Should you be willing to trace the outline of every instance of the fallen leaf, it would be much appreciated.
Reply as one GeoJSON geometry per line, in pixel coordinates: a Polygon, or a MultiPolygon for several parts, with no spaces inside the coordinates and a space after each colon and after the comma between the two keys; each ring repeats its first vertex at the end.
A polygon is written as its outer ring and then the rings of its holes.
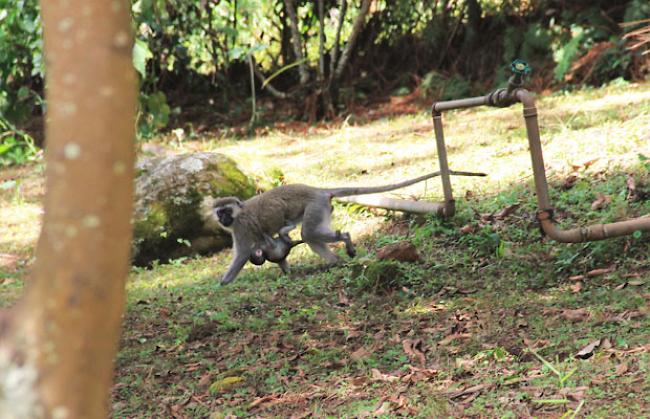
{"type": "Polygon", "coordinates": [[[580,359],[586,359],[590,358],[593,354],[595,349],[600,346],[601,342],[601,338],[596,340],[590,343],[579,351],[575,356],[580,359]]]}
{"type": "Polygon", "coordinates": [[[618,365],[615,371],[615,375],[618,376],[624,375],[624,374],[628,372],[629,368],[627,364],[628,363],[622,363],[618,365]]]}
{"type": "Polygon", "coordinates": [[[463,234],[469,234],[474,232],[475,230],[475,226],[471,224],[467,224],[460,229],[460,233],[463,234]]]}
{"type": "Polygon", "coordinates": [[[364,347],[360,347],[360,348],[353,352],[350,356],[351,359],[355,361],[360,361],[365,358],[366,358],[371,354],[364,347]]]}
{"type": "Polygon", "coordinates": [[[378,369],[374,368],[372,370],[371,368],[371,373],[373,380],[391,382],[399,380],[399,377],[391,375],[381,373],[378,369]]]}
{"type": "Polygon", "coordinates": [[[573,174],[571,175],[570,175],[564,180],[562,186],[561,184],[561,189],[566,190],[572,188],[578,179],[578,175],[573,174]]]}
{"type": "Polygon", "coordinates": [[[609,338],[604,338],[601,343],[600,348],[605,350],[610,349],[614,346],[609,338]]]}
{"type": "Polygon", "coordinates": [[[367,377],[356,377],[351,379],[351,383],[355,386],[359,387],[365,385],[367,381],[367,377]]]}
{"type": "Polygon", "coordinates": [[[212,376],[212,374],[210,373],[206,373],[200,378],[197,384],[198,384],[198,387],[203,388],[207,387],[211,380],[212,376]]]}
{"type": "Polygon", "coordinates": [[[494,216],[496,219],[501,220],[514,213],[520,206],[519,202],[506,207],[495,214],[494,216]]]}
{"type": "Polygon", "coordinates": [[[589,277],[592,277],[601,275],[613,272],[615,270],[615,266],[611,266],[607,268],[600,268],[589,271],[586,275],[589,277]]]}
{"type": "Polygon", "coordinates": [[[379,406],[374,410],[373,415],[378,416],[383,415],[389,413],[390,403],[386,401],[381,400],[378,404],[379,406]]]}
{"type": "Polygon", "coordinates": [[[452,392],[449,397],[453,399],[461,397],[466,395],[480,392],[486,389],[488,389],[494,386],[494,384],[492,383],[487,383],[485,384],[481,384],[469,387],[463,390],[452,392]]]}
{"type": "Polygon", "coordinates": [[[611,201],[613,199],[609,196],[602,193],[598,193],[597,196],[596,200],[593,201],[591,205],[591,209],[594,210],[598,210],[603,208],[608,205],[611,201]]]}
{"type": "Polygon", "coordinates": [[[244,381],[244,378],[239,376],[232,376],[230,377],[226,377],[211,384],[209,388],[209,392],[213,394],[223,392],[231,389],[236,386],[240,383],[244,381]]]}
{"type": "Polygon", "coordinates": [[[579,281],[584,279],[586,277],[583,275],[576,275],[568,278],[569,280],[574,281],[579,281]]]}
{"type": "Polygon", "coordinates": [[[410,241],[401,241],[401,242],[393,243],[379,249],[376,254],[379,260],[395,260],[403,262],[417,262],[420,258],[416,248],[410,241]]]}
{"type": "Polygon", "coordinates": [[[276,395],[268,395],[266,396],[260,397],[256,399],[249,405],[249,409],[251,409],[261,404],[278,398],[277,397],[276,395]]]}
{"type": "Polygon", "coordinates": [[[632,286],[641,286],[645,284],[645,281],[635,280],[631,281],[629,281],[628,284],[632,286]]]}
{"type": "Polygon", "coordinates": [[[455,363],[456,367],[461,368],[466,371],[470,371],[474,366],[476,364],[476,360],[472,358],[460,358],[460,357],[455,359],[455,363]]]}
{"type": "Polygon", "coordinates": [[[597,161],[599,160],[599,158],[595,158],[582,163],[569,163],[573,170],[577,171],[582,168],[587,169],[597,161]]]}
{"type": "Polygon", "coordinates": [[[569,399],[575,401],[580,401],[584,399],[586,391],[589,389],[585,385],[580,387],[566,387],[561,389],[559,393],[569,399]]]}
{"type": "Polygon", "coordinates": [[[445,346],[452,342],[453,340],[460,339],[465,339],[471,337],[471,334],[467,333],[455,333],[447,336],[437,343],[440,345],[445,346]]]}
{"type": "Polygon", "coordinates": [[[589,312],[583,308],[577,309],[566,309],[561,312],[561,316],[568,320],[573,321],[583,321],[589,317],[589,312]]]}
{"type": "Polygon", "coordinates": [[[583,286],[583,282],[577,282],[572,285],[570,285],[570,287],[573,293],[578,293],[582,290],[583,286]]]}
{"type": "Polygon", "coordinates": [[[421,339],[415,340],[405,339],[402,341],[403,351],[408,355],[410,359],[417,361],[420,365],[424,365],[426,363],[426,359],[424,355],[421,351],[417,349],[417,346],[421,344],[421,339]]]}

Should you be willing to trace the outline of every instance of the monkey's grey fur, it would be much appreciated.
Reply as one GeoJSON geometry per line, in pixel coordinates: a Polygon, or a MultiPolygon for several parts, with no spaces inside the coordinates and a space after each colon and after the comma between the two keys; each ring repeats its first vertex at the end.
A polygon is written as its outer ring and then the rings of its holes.
{"type": "MultiPolygon", "coordinates": [[[[347,254],[352,258],[356,253],[348,232],[332,231],[330,224],[332,210],[331,199],[337,197],[379,193],[399,189],[437,176],[441,173],[437,171],[426,175],[395,184],[373,187],[317,188],[301,184],[283,185],[251,198],[243,202],[234,196],[216,199],[213,206],[220,225],[232,234],[234,252],[232,262],[221,280],[222,285],[233,281],[255,250],[262,247],[266,237],[272,237],[286,226],[302,223],[301,238],[310,248],[327,262],[331,264],[337,263],[340,258],[328,248],[327,243],[344,242],[347,254]]],[[[452,172],[453,175],[472,176],[485,176],[485,174],[466,172],[452,172]]]]}

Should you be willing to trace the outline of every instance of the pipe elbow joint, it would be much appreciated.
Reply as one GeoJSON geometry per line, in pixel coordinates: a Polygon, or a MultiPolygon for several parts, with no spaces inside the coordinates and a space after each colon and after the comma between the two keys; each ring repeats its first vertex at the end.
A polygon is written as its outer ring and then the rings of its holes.
{"type": "Polygon", "coordinates": [[[525,89],[521,88],[513,91],[513,96],[524,105],[525,108],[535,108],[535,97],[532,93],[525,89]]]}

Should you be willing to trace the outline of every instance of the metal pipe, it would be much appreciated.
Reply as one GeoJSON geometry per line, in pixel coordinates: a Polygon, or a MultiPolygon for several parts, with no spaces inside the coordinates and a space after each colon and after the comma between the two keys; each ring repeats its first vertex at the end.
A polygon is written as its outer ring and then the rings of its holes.
{"type": "Polygon", "coordinates": [[[434,114],[442,112],[448,110],[474,107],[481,106],[489,104],[489,95],[483,96],[463,99],[453,100],[441,102],[435,102],[432,106],[432,113],[434,114]]]}
{"type": "Polygon", "coordinates": [[[454,215],[455,211],[455,207],[451,184],[450,177],[450,172],[448,164],[446,146],[445,147],[444,135],[441,117],[441,113],[434,110],[433,113],[433,122],[436,140],[436,144],[439,162],[440,171],[444,197],[447,207],[442,216],[450,217],[454,215]]]}
{"type": "Polygon", "coordinates": [[[529,144],[529,148],[531,156],[534,179],[538,203],[540,210],[548,210],[552,208],[550,202],[542,150],[534,95],[523,89],[516,89],[513,96],[523,104],[523,112],[529,144]]]}
{"type": "MultiPolygon", "coordinates": [[[[432,108],[434,126],[440,162],[441,173],[448,172],[446,151],[442,129],[441,116],[441,111],[486,105],[493,106],[509,106],[517,101],[522,103],[531,157],[536,192],[539,210],[537,215],[542,229],[550,238],[559,242],[572,243],[599,240],[631,234],[636,231],[650,231],[650,216],[645,216],[624,221],[605,224],[597,224],[565,230],[559,229],[553,219],[553,208],[550,201],[542,151],[535,99],[531,93],[524,89],[514,86],[514,88],[502,89],[497,90],[485,96],[465,99],[434,103],[432,108]]],[[[447,202],[451,194],[451,188],[450,183],[446,184],[443,175],[443,189],[447,202]]]]}
{"type": "Polygon", "coordinates": [[[559,242],[568,243],[574,243],[601,240],[631,234],[636,231],[646,231],[650,230],[650,217],[641,217],[619,222],[604,224],[596,224],[584,227],[580,227],[567,230],[560,230],[552,219],[552,212],[548,211],[539,211],[538,216],[543,231],[551,238],[559,242]]]}
{"type": "Polygon", "coordinates": [[[391,198],[380,196],[375,196],[368,195],[364,196],[354,196],[337,198],[337,200],[350,203],[355,203],[369,207],[386,209],[421,214],[427,214],[434,213],[440,216],[445,216],[448,209],[447,203],[441,202],[414,201],[391,198]]]}

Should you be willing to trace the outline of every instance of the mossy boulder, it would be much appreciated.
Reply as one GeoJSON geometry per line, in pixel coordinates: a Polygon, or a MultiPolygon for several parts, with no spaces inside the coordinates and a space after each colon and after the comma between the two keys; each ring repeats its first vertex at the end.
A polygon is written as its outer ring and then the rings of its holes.
{"type": "Polygon", "coordinates": [[[133,255],[133,263],[139,266],[145,266],[156,260],[164,262],[170,259],[199,254],[210,254],[230,245],[230,236],[219,228],[212,214],[212,204],[215,198],[225,196],[235,196],[245,199],[254,195],[256,191],[256,184],[244,174],[231,159],[221,154],[204,152],[152,158],[139,161],[136,168],[133,255]]]}

